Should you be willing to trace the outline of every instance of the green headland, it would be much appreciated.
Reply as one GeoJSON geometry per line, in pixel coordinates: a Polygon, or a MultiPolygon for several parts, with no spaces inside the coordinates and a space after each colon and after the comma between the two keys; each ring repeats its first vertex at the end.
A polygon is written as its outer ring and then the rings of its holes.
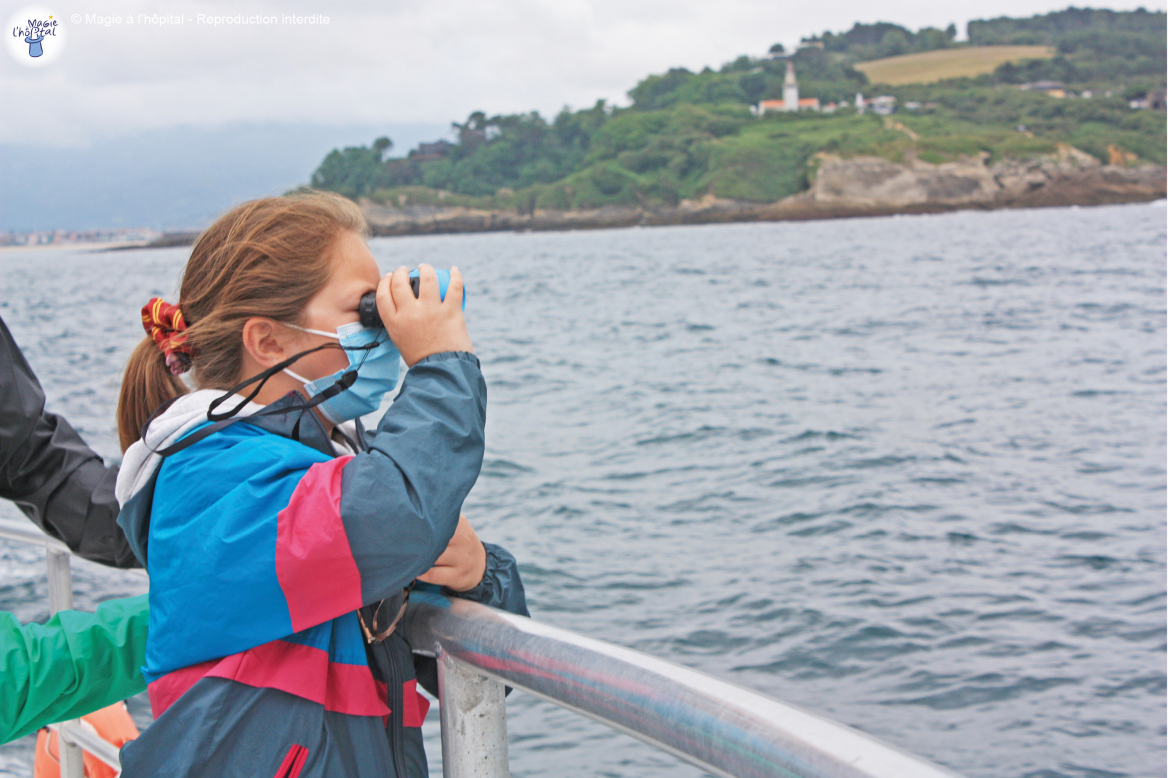
{"type": "MultiPolygon", "coordinates": [[[[403,224],[438,209],[515,214],[496,228],[524,227],[523,217],[545,212],[620,209],[667,213],[692,203],[732,201],[742,214],[795,197],[828,202],[834,196],[817,191],[818,170],[830,159],[838,176],[851,174],[840,163],[864,159],[872,170],[879,159],[919,177],[953,164],[962,176],[981,164],[997,182],[1008,167],[1016,174],[1033,162],[1048,173],[1047,185],[1099,164],[1097,178],[1113,176],[1113,191],[1141,178],[1141,195],[1097,198],[1101,201],[1164,198],[1166,153],[1166,13],[1071,9],[1041,16],[971,21],[966,42],[956,42],[955,28],[912,31],[893,24],[854,25],[849,31],[808,36],[794,52],[781,46],[697,72],[679,68],[644,78],[629,91],[631,105],[619,108],[602,102],[547,118],[536,113],[499,115],[478,111],[453,126],[452,140],[420,145],[401,157],[391,157],[392,141],[385,137],[368,146],[332,150],[314,173],[310,185],[351,196],[384,216],[401,211],[403,224]],[[790,65],[800,90],[798,110],[784,110],[785,87],[790,65]]],[[[990,195],[969,205],[1061,204],[1061,197],[1035,202],[990,195]]],[[[885,210],[899,210],[896,196],[885,210]]]]}

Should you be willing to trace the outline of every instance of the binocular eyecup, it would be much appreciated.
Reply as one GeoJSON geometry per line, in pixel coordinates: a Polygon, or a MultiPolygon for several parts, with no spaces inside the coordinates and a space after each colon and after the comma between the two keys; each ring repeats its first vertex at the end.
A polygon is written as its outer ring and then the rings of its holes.
{"type": "MultiPolygon", "coordinates": [[[[376,293],[372,291],[363,295],[360,300],[358,309],[360,322],[364,327],[376,329],[384,327],[379,313],[376,301],[376,293]]],[[[446,292],[450,282],[450,271],[445,269],[437,269],[436,273],[439,283],[440,299],[445,300],[446,292]]],[[[418,269],[410,271],[409,278],[411,289],[415,297],[419,298],[420,288],[420,280],[418,269]]],[[[466,308],[466,287],[463,291],[462,309],[466,308]]]]}

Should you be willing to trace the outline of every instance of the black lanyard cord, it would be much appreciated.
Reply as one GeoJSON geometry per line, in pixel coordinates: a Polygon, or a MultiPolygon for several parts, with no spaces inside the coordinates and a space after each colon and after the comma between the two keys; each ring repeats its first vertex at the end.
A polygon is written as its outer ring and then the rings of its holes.
{"type": "MultiPolygon", "coordinates": [[[[217,421],[190,434],[168,447],[153,452],[164,458],[179,452],[203,440],[213,434],[237,422],[250,420],[266,416],[285,414],[296,412],[303,413],[348,389],[357,379],[357,370],[349,370],[340,377],[338,381],[308,401],[302,399],[299,404],[280,407],[268,407],[248,416],[234,416],[217,421]]],[[[299,417],[295,428],[299,429],[299,417]]]]}
{"type": "MultiPolygon", "coordinates": [[[[207,417],[213,424],[185,437],[178,442],[161,450],[148,447],[151,452],[166,457],[178,452],[236,422],[246,418],[306,411],[343,392],[355,383],[360,369],[371,351],[381,345],[380,341],[368,344],[349,347],[334,343],[328,343],[299,353],[255,375],[228,390],[209,404],[207,417]],[[361,360],[343,373],[336,382],[311,399],[303,401],[298,405],[262,410],[247,417],[237,417],[238,413],[257,396],[269,378],[292,365],[306,355],[328,348],[334,348],[350,351],[364,350],[361,360]],[[238,392],[253,383],[257,384],[241,401],[228,411],[216,414],[215,410],[238,392]]],[[[184,395],[179,395],[164,403],[153,412],[140,430],[140,438],[145,443],[149,426],[176,401],[184,395]]]]}

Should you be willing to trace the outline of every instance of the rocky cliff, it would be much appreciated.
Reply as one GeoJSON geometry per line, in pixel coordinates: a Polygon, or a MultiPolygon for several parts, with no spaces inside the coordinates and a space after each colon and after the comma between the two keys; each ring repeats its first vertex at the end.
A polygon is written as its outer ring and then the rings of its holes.
{"type": "Polygon", "coordinates": [[[823,154],[811,189],[801,197],[827,207],[890,209],[912,208],[1025,207],[1047,205],[1087,205],[1148,200],[1166,196],[1166,170],[1158,166],[1102,165],[1095,157],[1063,144],[1055,154],[1026,160],[1006,159],[988,165],[988,155],[933,166],[914,158],[898,164],[875,156],[846,159],[823,154]]]}

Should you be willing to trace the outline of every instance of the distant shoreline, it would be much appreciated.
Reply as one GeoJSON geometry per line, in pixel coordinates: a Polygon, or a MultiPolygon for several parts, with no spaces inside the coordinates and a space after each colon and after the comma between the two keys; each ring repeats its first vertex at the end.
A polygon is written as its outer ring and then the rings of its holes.
{"type": "Polygon", "coordinates": [[[154,247],[143,241],[130,241],[126,242],[92,242],[10,245],[0,246],[0,253],[20,252],[24,251],[33,252],[56,249],[65,249],[100,252],[107,251],[154,247]]]}
{"type": "Polygon", "coordinates": [[[1021,204],[999,205],[976,204],[954,205],[931,203],[890,206],[824,205],[798,200],[767,204],[745,203],[737,201],[717,200],[708,207],[687,209],[652,209],[611,207],[594,211],[550,212],[539,211],[528,216],[507,212],[464,212],[448,214],[442,220],[410,221],[388,226],[371,226],[373,237],[396,237],[494,232],[547,232],[598,229],[762,222],[804,221],[912,215],[942,214],[963,211],[1015,210],[1077,206],[1084,207],[1151,202],[1166,198],[1164,190],[1157,194],[1140,193],[1130,197],[1098,198],[1021,204]]]}
{"type": "MultiPolygon", "coordinates": [[[[374,237],[386,237],[490,232],[559,231],[649,226],[814,220],[942,213],[966,210],[991,210],[1123,204],[1156,201],[1167,197],[1166,168],[1152,164],[1134,168],[1101,164],[1069,146],[1061,155],[1038,160],[1000,162],[989,166],[980,158],[936,165],[919,162],[895,163],[874,156],[846,159],[824,156],[812,187],[799,194],[771,204],[707,197],[670,206],[615,206],[576,210],[490,210],[456,206],[406,204],[396,207],[364,199],[359,201],[374,237]]],[[[90,244],[83,248],[99,250],[124,250],[191,246],[200,232],[168,233],[150,243],[90,244]]],[[[5,247],[10,250],[34,247],[5,247]]]]}

